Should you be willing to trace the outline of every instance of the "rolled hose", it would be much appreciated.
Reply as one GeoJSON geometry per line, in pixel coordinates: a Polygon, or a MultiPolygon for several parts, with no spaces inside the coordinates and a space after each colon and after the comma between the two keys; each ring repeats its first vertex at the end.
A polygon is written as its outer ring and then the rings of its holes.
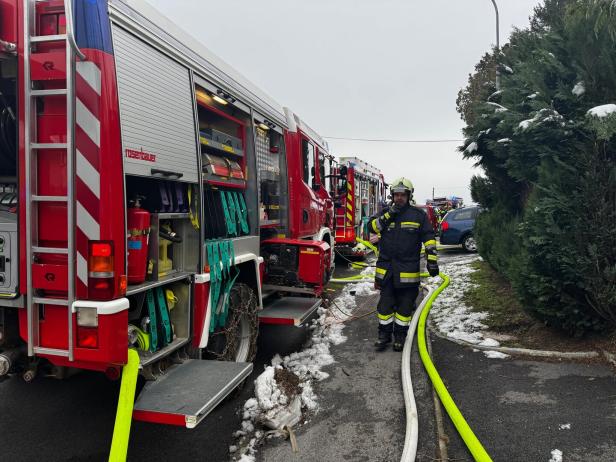
{"type": "MultiPolygon", "coordinates": [[[[418,326],[417,338],[420,357],[438,395],[447,412],[467,447],[476,461],[483,462],[493,461],[492,460],[466,421],[453,400],[436,369],[431,359],[427,350],[425,333],[426,329],[426,321],[430,311],[433,302],[438,296],[449,284],[450,280],[448,276],[442,273],[438,273],[443,282],[428,296],[425,304],[421,310],[416,310],[416,314],[420,311],[418,326]]],[[[422,273],[422,278],[429,275],[426,273],[422,273]]],[[[409,341],[407,336],[406,348],[409,341]]]]}

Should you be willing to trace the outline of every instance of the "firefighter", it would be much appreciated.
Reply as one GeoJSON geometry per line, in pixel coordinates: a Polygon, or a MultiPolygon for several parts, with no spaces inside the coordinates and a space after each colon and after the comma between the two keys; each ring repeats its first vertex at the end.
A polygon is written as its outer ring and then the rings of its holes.
{"type": "Polygon", "coordinates": [[[369,224],[371,230],[380,235],[379,256],[376,266],[375,285],[381,292],[377,308],[378,324],[378,339],[374,344],[378,351],[384,350],[394,337],[393,351],[402,351],[418,293],[420,278],[420,253],[423,242],[425,248],[428,272],[432,276],[438,275],[439,271],[437,262],[436,243],[432,226],[427,215],[423,210],[412,205],[413,184],[407,179],[403,177],[394,181],[389,189],[393,200],[389,207],[379,216],[372,218],[369,224]]]}

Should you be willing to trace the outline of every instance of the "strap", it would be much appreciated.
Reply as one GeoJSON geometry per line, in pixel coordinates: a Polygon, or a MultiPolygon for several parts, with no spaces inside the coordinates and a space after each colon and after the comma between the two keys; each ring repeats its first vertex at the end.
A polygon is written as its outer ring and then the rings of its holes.
{"type": "Polygon", "coordinates": [[[171,343],[173,339],[172,328],[171,324],[168,310],[165,297],[163,292],[162,287],[157,287],[153,290],[155,290],[158,312],[161,322],[161,324],[164,336],[163,339],[163,345],[167,345],[171,343]]]}
{"type": "Polygon", "coordinates": [[[247,209],[244,197],[242,193],[235,192],[235,198],[234,196],[236,202],[237,208],[240,211],[238,215],[240,220],[241,228],[243,234],[249,234],[248,218],[247,209]]]}
{"type": "Polygon", "coordinates": [[[157,317],[153,294],[151,289],[146,291],[146,300],[150,322],[149,330],[150,332],[150,351],[155,352],[158,348],[158,328],[157,317]]]}
{"type": "Polygon", "coordinates": [[[237,236],[239,231],[238,226],[238,222],[236,221],[236,217],[238,214],[237,208],[234,199],[233,201],[232,193],[228,191],[222,191],[221,194],[226,195],[226,202],[228,205],[229,210],[230,224],[232,229],[231,236],[237,236]]]}

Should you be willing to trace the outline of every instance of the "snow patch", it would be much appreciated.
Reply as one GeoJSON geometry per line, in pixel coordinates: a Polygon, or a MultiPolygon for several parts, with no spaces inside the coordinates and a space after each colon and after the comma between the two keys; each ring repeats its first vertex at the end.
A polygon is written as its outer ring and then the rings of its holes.
{"type": "Polygon", "coordinates": [[[469,153],[469,154],[477,151],[478,147],[478,144],[475,142],[471,142],[467,147],[464,152],[469,153]]]}
{"type": "Polygon", "coordinates": [[[580,96],[584,94],[586,90],[585,87],[585,85],[583,81],[579,81],[581,82],[576,83],[572,90],[572,94],[579,97],[580,96]]]}
{"type": "Polygon", "coordinates": [[[571,423],[568,423],[564,424],[559,424],[559,430],[570,430],[571,428],[571,423]]]}
{"type": "Polygon", "coordinates": [[[603,118],[608,116],[616,112],[616,104],[606,104],[604,105],[596,106],[587,111],[587,115],[594,116],[594,117],[603,118]]]}
{"type": "Polygon", "coordinates": [[[503,65],[503,68],[507,73],[512,74],[514,73],[511,67],[507,66],[508,65],[503,65]]]}
{"type": "Polygon", "coordinates": [[[490,338],[486,338],[480,342],[479,345],[483,346],[492,347],[498,347],[501,345],[500,344],[497,340],[490,338]]]}
{"type": "Polygon", "coordinates": [[[495,351],[484,351],[485,356],[491,359],[504,359],[509,357],[509,355],[501,352],[495,351]]]}
{"type": "MultiPolygon", "coordinates": [[[[232,435],[239,441],[228,449],[235,462],[254,462],[258,444],[264,439],[276,436],[286,436],[284,428],[299,424],[302,417],[302,411],[317,412],[319,407],[318,398],[313,388],[313,383],[329,378],[329,374],[323,371],[323,367],[333,364],[335,360],[330,351],[330,346],[341,344],[347,340],[342,331],[344,327],[343,321],[354,315],[353,311],[357,308],[356,297],[375,294],[372,282],[360,282],[346,285],[339,295],[332,302],[329,308],[319,307],[318,317],[310,327],[312,334],[308,346],[302,350],[283,357],[276,355],[272,358],[271,363],[255,380],[255,396],[245,402],[242,411],[242,427],[232,435]],[[285,369],[296,375],[299,379],[297,396],[289,397],[276,381],[276,370],[285,369]]],[[[366,276],[372,272],[371,268],[367,268],[361,272],[366,276]]]]}
{"type": "Polygon", "coordinates": [[[508,109],[501,105],[497,103],[488,101],[486,104],[487,104],[494,107],[495,108],[495,112],[498,113],[508,111],[508,109]]]}
{"type": "Polygon", "coordinates": [[[498,140],[497,139],[497,143],[507,143],[511,142],[511,139],[509,138],[503,138],[498,140]]]}
{"type": "MultiPolygon", "coordinates": [[[[442,292],[434,302],[430,318],[439,331],[451,338],[465,341],[472,344],[478,344],[485,340],[481,331],[487,327],[481,322],[487,317],[487,313],[472,311],[462,300],[464,293],[474,285],[470,281],[470,274],[477,271],[470,266],[473,262],[478,261],[480,257],[476,256],[441,264],[441,271],[450,277],[450,283],[447,289],[442,292]]],[[[438,286],[441,278],[430,278],[429,283],[438,286]]]]}
{"type": "Polygon", "coordinates": [[[538,92],[536,92],[532,94],[528,96],[527,95],[527,99],[535,99],[540,93],[538,92]]]}
{"type": "Polygon", "coordinates": [[[555,449],[551,451],[551,457],[548,462],[562,462],[562,451],[559,450],[559,449],[555,449]]]}

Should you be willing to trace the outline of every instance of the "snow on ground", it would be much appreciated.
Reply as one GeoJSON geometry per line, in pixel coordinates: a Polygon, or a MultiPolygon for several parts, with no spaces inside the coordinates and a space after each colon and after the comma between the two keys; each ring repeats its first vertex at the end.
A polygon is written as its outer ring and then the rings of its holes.
{"type": "MultiPolygon", "coordinates": [[[[329,310],[322,307],[318,309],[318,317],[311,326],[312,334],[308,346],[301,351],[293,353],[283,358],[278,355],[274,356],[271,363],[255,381],[255,397],[249,399],[244,403],[242,428],[234,433],[234,437],[238,438],[237,444],[229,447],[232,460],[239,462],[254,462],[258,444],[266,438],[284,436],[284,427],[292,427],[301,421],[304,412],[318,412],[318,398],[313,389],[313,384],[329,377],[328,373],[324,372],[322,368],[336,362],[330,352],[330,345],[339,345],[347,340],[342,332],[344,328],[343,321],[351,317],[357,306],[355,296],[365,296],[374,294],[373,282],[359,282],[346,285],[338,297],[333,300],[329,310]],[[285,368],[295,374],[299,379],[300,396],[291,399],[282,391],[275,379],[276,370],[285,368]]],[[[366,268],[361,273],[367,275],[373,270],[366,268]]]]}
{"type": "Polygon", "coordinates": [[[559,449],[555,449],[551,451],[551,457],[548,462],[562,462],[562,451],[558,450],[559,449]]]}
{"type": "Polygon", "coordinates": [[[564,424],[559,424],[559,430],[570,430],[571,428],[571,423],[568,423],[564,424]]]}
{"type": "Polygon", "coordinates": [[[616,104],[606,104],[604,105],[596,106],[587,111],[587,114],[593,116],[600,118],[606,117],[616,112],[616,104]]]}
{"type": "Polygon", "coordinates": [[[509,355],[501,352],[495,351],[483,351],[486,357],[487,357],[491,359],[504,359],[509,357],[509,355]]]}
{"type": "MultiPolygon", "coordinates": [[[[441,263],[440,268],[442,272],[450,277],[450,284],[436,299],[433,305],[430,316],[432,324],[443,334],[451,338],[465,341],[474,344],[481,344],[487,346],[495,347],[499,345],[495,339],[484,338],[482,331],[486,326],[481,322],[489,315],[479,312],[473,312],[462,300],[464,292],[473,286],[470,280],[470,274],[476,270],[471,267],[472,263],[479,260],[480,256],[471,256],[467,258],[441,263]]],[[[430,284],[440,284],[440,278],[430,278],[430,284]]]]}

